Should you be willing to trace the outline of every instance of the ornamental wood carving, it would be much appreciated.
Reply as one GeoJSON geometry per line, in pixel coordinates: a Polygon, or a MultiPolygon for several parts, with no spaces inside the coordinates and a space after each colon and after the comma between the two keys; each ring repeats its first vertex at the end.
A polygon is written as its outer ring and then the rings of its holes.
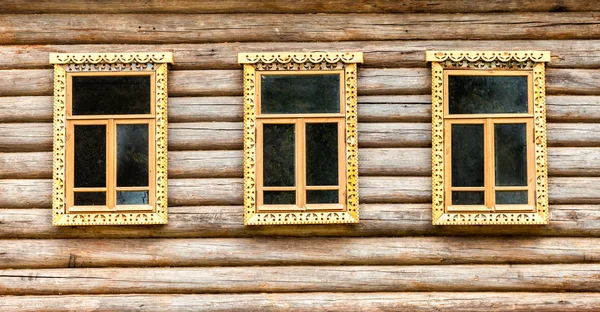
{"type": "Polygon", "coordinates": [[[168,52],[158,53],[70,53],[50,54],[50,63],[54,65],[54,97],[53,120],[53,189],[52,208],[53,212],[52,223],[58,226],[97,225],[167,224],[167,78],[168,64],[173,62],[172,54],[168,52]],[[155,131],[154,135],[156,143],[154,147],[156,153],[148,157],[155,157],[155,181],[148,181],[155,184],[155,204],[153,210],[141,212],[131,211],[68,212],[66,198],[66,173],[67,169],[66,156],[67,93],[67,73],[86,72],[151,72],[155,80],[155,89],[150,91],[154,93],[155,102],[150,104],[155,106],[155,131]]]}
{"type": "Polygon", "coordinates": [[[530,224],[545,224],[549,223],[548,200],[548,180],[546,130],[545,71],[545,62],[550,62],[550,52],[544,51],[427,51],[426,56],[427,61],[431,62],[432,70],[432,224],[437,225],[507,225],[530,224]],[[514,211],[447,211],[445,192],[446,185],[444,167],[445,160],[444,139],[444,99],[447,95],[444,91],[444,70],[494,70],[499,69],[531,72],[533,76],[533,86],[529,92],[533,94],[533,104],[534,142],[528,142],[534,145],[534,159],[527,159],[535,165],[535,206],[532,212],[514,211]]]}

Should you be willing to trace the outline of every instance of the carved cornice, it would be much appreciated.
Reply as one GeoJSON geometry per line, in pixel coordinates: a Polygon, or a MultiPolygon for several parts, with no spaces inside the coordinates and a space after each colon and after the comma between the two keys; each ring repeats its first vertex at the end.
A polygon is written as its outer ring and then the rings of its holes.
{"type": "Polygon", "coordinates": [[[426,62],[443,62],[447,60],[455,62],[463,61],[474,62],[480,61],[487,62],[493,62],[497,61],[504,62],[514,61],[521,62],[529,61],[538,62],[550,62],[551,58],[550,51],[426,51],[426,62]]]}
{"type": "Polygon", "coordinates": [[[106,63],[110,64],[119,63],[173,63],[173,56],[171,52],[134,52],[132,53],[50,53],[49,58],[50,64],[91,64],[106,63]]]}
{"type": "Polygon", "coordinates": [[[269,52],[267,53],[238,53],[238,64],[252,64],[261,63],[270,64],[275,62],[284,64],[292,62],[300,64],[309,62],[312,63],[319,63],[323,62],[332,63],[336,63],[340,62],[347,63],[363,63],[363,52],[297,52],[293,53],[285,52],[269,52]]]}

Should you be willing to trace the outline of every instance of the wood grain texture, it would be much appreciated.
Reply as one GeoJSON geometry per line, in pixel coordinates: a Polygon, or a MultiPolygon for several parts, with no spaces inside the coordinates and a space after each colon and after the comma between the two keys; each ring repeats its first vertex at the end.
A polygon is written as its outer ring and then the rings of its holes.
{"type": "Polygon", "coordinates": [[[56,227],[51,225],[51,210],[47,208],[37,209],[0,209],[0,239],[22,239],[29,238],[46,239],[69,238],[173,238],[228,237],[283,237],[338,236],[366,237],[379,236],[421,236],[425,235],[440,236],[512,236],[516,235],[527,236],[573,236],[600,237],[600,212],[597,205],[550,205],[550,223],[546,225],[532,226],[528,225],[514,226],[433,226],[431,222],[431,204],[360,204],[360,223],[356,225],[272,226],[243,226],[243,206],[213,206],[169,207],[169,224],[160,226],[106,226],[56,227]]]}
{"type": "MultiPolygon", "coordinates": [[[[431,95],[396,95],[372,96],[364,95],[358,97],[358,117],[361,122],[431,122],[431,95]]],[[[169,122],[242,122],[243,114],[243,98],[239,96],[201,96],[197,97],[170,97],[168,105],[169,122]]],[[[549,122],[600,122],[600,96],[549,95],[547,99],[547,117],[549,122]]],[[[41,122],[52,122],[52,96],[17,96],[15,97],[0,97],[0,122],[12,123],[41,122]]]]}
{"type": "Polygon", "coordinates": [[[18,14],[0,16],[0,44],[54,44],[103,43],[200,43],[233,42],[286,41],[350,41],[373,40],[439,40],[441,36],[449,40],[556,39],[600,39],[600,22],[594,12],[578,12],[574,13],[515,13],[485,14],[334,14],[294,15],[264,14],[212,14],[208,15],[170,14],[129,14],[125,15],[81,14],[46,14],[42,15],[18,14]]]}
{"type": "Polygon", "coordinates": [[[198,13],[202,14],[211,13],[416,13],[420,12],[427,13],[510,12],[558,12],[581,11],[599,11],[597,0],[586,1],[568,0],[560,0],[540,1],[528,0],[516,2],[495,0],[491,1],[453,0],[449,1],[429,0],[412,0],[399,2],[387,0],[371,1],[332,0],[286,1],[285,4],[277,1],[270,1],[250,0],[243,3],[233,0],[172,0],[167,3],[159,0],[146,1],[143,5],[136,5],[126,0],[106,0],[101,4],[95,1],[87,0],[78,0],[66,2],[58,2],[54,0],[44,0],[33,2],[21,2],[17,0],[6,0],[2,12],[9,13],[118,13],[198,13]]]}
{"type": "Polygon", "coordinates": [[[600,241],[595,238],[510,238],[456,237],[443,237],[345,238],[255,238],[177,239],[173,240],[155,239],[117,239],[113,240],[95,239],[89,240],[67,239],[41,240],[0,240],[0,269],[51,268],[128,267],[198,267],[225,266],[321,265],[438,265],[461,264],[521,264],[600,263],[600,241]]]}
{"type": "MultiPolygon", "coordinates": [[[[213,179],[170,179],[168,183],[169,193],[168,206],[226,205],[241,205],[243,201],[243,180],[232,178],[215,178],[213,179]]],[[[359,197],[361,203],[427,203],[431,201],[431,177],[390,177],[381,176],[377,177],[359,177],[359,197]]],[[[29,208],[38,207],[43,208],[51,206],[51,196],[52,184],[50,179],[1,179],[0,184],[0,207],[9,208],[29,208]]],[[[549,203],[554,204],[600,204],[600,177],[555,177],[549,179],[549,203]]]]}
{"type": "MultiPolygon", "coordinates": [[[[373,69],[366,68],[358,71],[358,95],[420,95],[429,94],[431,90],[431,83],[430,70],[425,68],[407,68],[373,69]]],[[[168,89],[170,97],[191,96],[242,96],[242,70],[184,70],[170,72],[168,89]]],[[[0,96],[33,96],[52,95],[53,85],[52,70],[44,69],[34,69],[30,70],[0,70],[0,96]]],[[[546,92],[551,95],[600,95],[600,90],[596,87],[600,82],[600,69],[564,69],[558,68],[547,71],[546,92]]]]}
{"type": "Polygon", "coordinates": [[[549,264],[545,265],[487,265],[413,266],[299,266],[243,267],[177,268],[105,268],[0,270],[0,291],[6,295],[107,294],[215,293],[300,292],[319,292],[335,290],[341,292],[469,291],[540,291],[599,292],[600,280],[597,276],[600,264],[549,264]]]}
{"type": "Polygon", "coordinates": [[[424,68],[429,67],[425,60],[425,50],[534,50],[551,51],[552,61],[546,65],[550,68],[588,68],[592,69],[600,67],[600,40],[453,40],[438,40],[432,41],[359,41],[337,42],[237,42],[194,44],[94,44],[60,45],[7,45],[0,48],[0,69],[35,69],[48,68],[48,53],[100,52],[126,52],[139,51],[144,52],[169,51],[173,53],[176,62],[170,66],[176,70],[184,69],[188,70],[209,69],[217,70],[228,69],[240,69],[236,53],[260,51],[268,52],[289,51],[349,51],[364,52],[364,61],[358,68],[398,68],[415,67],[424,68]]]}

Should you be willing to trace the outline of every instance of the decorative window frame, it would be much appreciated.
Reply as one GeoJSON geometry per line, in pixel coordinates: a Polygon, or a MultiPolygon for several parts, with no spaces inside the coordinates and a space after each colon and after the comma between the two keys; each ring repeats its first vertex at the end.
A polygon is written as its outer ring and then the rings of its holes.
{"type": "Polygon", "coordinates": [[[158,52],[154,53],[142,52],[139,53],[53,53],[49,55],[50,64],[54,64],[53,147],[53,165],[52,224],[56,226],[108,225],[167,224],[167,78],[168,64],[173,62],[172,52],[158,52]],[[67,97],[69,92],[67,82],[69,73],[82,73],[96,72],[100,73],[113,72],[130,72],[151,73],[155,78],[155,102],[150,104],[155,104],[155,144],[154,148],[155,166],[155,181],[149,181],[151,185],[155,183],[155,205],[152,212],[130,212],[126,211],[96,212],[68,212],[66,199],[67,143],[67,97]]]}
{"type": "Polygon", "coordinates": [[[357,63],[363,63],[363,52],[340,52],[336,53],[322,52],[302,53],[272,52],[274,53],[238,53],[238,63],[243,65],[244,73],[244,225],[315,224],[337,224],[358,223],[359,219],[358,194],[358,158],[357,109],[357,63]],[[346,206],[345,211],[281,211],[261,212],[257,211],[256,172],[257,159],[256,154],[257,109],[256,105],[258,96],[257,71],[327,71],[330,70],[344,70],[344,84],[345,114],[345,150],[346,172],[346,206]]]}
{"type": "Polygon", "coordinates": [[[535,224],[548,224],[549,220],[548,203],[548,181],[546,127],[545,72],[545,63],[550,61],[550,51],[426,51],[426,61],[431,62],[432,70],[432,224],[437,225],[512,225],[535,224]],[[463,70],[518,70],[531,72],[533,77],[533,97],[533,125],[535,180],[534,212],[511,212],[507,211],[477,212],[448,212],[445,203],[445,177],[444,166],[445,162],[444,135],[444,100],[445,70],[463,70]]]}

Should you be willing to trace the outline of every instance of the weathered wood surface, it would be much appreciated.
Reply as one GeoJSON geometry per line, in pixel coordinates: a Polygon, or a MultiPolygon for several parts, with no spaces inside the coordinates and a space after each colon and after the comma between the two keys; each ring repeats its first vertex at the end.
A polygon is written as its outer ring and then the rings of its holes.
{"type": "Polygon", "coordinates": [[[600,304],[600,295],[596,293],[546,293],[510,292],[497,293],[491,292],[463,292],[371,293],[314,293],[302,294],[298,293],[276,294],[237,294],[233,299],[231,294],[188,294],[166,295],[82,295],[60,296],[5,296],[0,303],[1,311],[12,312],[36,312],[41,310],[49,312],[78,311],[88,311],[107,312],[120,311],[124,312],[169,311],[194,312],[198,311],[221,312],[252,309],[265,312],[286,310],[299,312],[328,311],[370,311],[395,312],[399,311],[430,312],[450,311],[455,312],[507,312],[595,312],[600,304]]]}
{"type": "Polygon", "coordinates": [[[310,292],[335,291],[340,292],[467,291],[540,291],[598,292],[600,288],[599,270],[600,264],[549,264],[545,265],[467,265],[429,266],[418,265],[410,266],[303,266],[179,268],[105,268],[0,270],[0,292],[9,295],[98,294],[207,293],[310,292]]]}
{"type": "MultiPolygon", "coordinates": [[[[175,151],[192,150],[241,150],[243,143],[243,124],[239,122],[200,122],[196,123],[169,123],[169,150],[175,151]]],[[[431,143],[431,123],[359,123],[359,148],[389,148],[412,147],[428,147],[431,143]]],[[[52,151],[52,123],[0,123],[0,152],[39,152],[52,151]]],[[[551,124],[547,125],[548,146],[553,147],[596,147],[600,145],[600,124],[586,123],[551,124]]]]}
{"type": "Polygon", "coordinates": [[[550,205],[550,225],[496,226],[432,226],[431,221],[431,204],[360,204],[360,224],[344,225],[243,226],[243,206],[221,206],[169,207],[169,224],[159,226],[106,226],[56,227],[51,225],[51,210],[47,208],[39,209],[0,209],[0,238],[6,239],[27,238],[51,239],[62,238],[177,238],[224,237],[274,237],[341,236],[365,237],[370,236],[448,236],[459,235],[480,237],[485,236],[577,236],[600,237],[600,211],[597,205],[550,205]]]}
{"type": "MultiPolygon", "coordinates": [[[[430,69],[424,68],[409,68],[375,69],[364,68],[358,71],[358,95],[397,95],[426,94],[430,93],[431,87],[430,69]]],[[[181,96],[242,96],[242,70],[184,70],[169,72],[169,95],[174,97],[181,96]]],[[[597,87],[600,82],[600,69],[566,69],[558,68],[547,70],[546,90],[549,95],[600,95],[600,91],[597,87]]],[[[53,71],[49,69],[34,69],[30,70],[0,70],[0,96],[21,96],[52,95],[53,89],[53,71]]]]}
{"type": "MultiPolygon", "coordinates": [[[[241,178],[243,174],[243,152],[239,150],[216,150],[214,151],[169,151],[168,178],[241,178]]],[[[359,175],[364,176],[431,176],[431,150],[427,148],[361,148],[359,152],[359,175]]],[[[551,147],[548,151],[549,176],[568,176],[575,177],[600,176],[600,148],[561,147],[555,148],[551,147]]],[[[37,179],[52,178],[52,157],[51,152],[28,152],[24,153],[0,153],[0,179],[37,179]]]]}
{"type": "Polygon", "coordinates": [[[257,238],[175,239],[171,240],[157,239],[119,239],[111,240],[95,239],[89,240],[67,239],[39,240],[0,240],[0,269],[53,268],[119,267],[184,267],[233,266],[312,265],[419,265],[480,264],[521,264],[600,263],[600,240],[593,238],[542,238],[436,237],[392,237],[386,238],[257,238]]]}
{"type": "Polygon", "coordinates": [[[462,41],[449,40],[447,41],[364,41],[340,42],[288,42],[228,43],[147,45],[135,44],[37,45],[8,45],[0,49],[0,69],[29,69],[48,68],[48,53],[99,52],[166,51],[173,51],[175,62],[171,67],[177,70],[182,69],[240,69],[237,58],[238,52],[303,51],[355,51],[364,53],[364,63],[359,66],[363,68],[390,68],[419,67],[424,68],[429,66],[425,60],[425,51],[430,50],[544,50],[551,51],[552,61],[546,65],[552,68],[600,68],[600,40],[538,40],[462,41]]]}
{"type": "Polygon", "coordinates": [[[46,14],[40,15],[26,14],[0,15],[0,44],[53,44],[102,43],[192,43],[237,42],[279,41],[334,41],[389,40],[439,40],[442,35],[447,40],[459,39],[463,40],[570,39],[600,39],[600,23],[594,11],[571,13],[511,13],[489,14],[316,14],[312,15],[244,14],[203,14],[199,15],[181,14],[129,14],[125,15],[81,14],[46,14]]]}
{"type": "Polygon", "coordinates": [[[413,0],[400,2],[387,0],[373,1],[332,0],[288,1],[284,3],[277,1],[249,0],[242,3],[234,0],[172,0],[167,3],[159,0],[145,1],[143,5],[137,5],[125,0],[110,0],[100,3],[88,0],[80,0],[64,2],[58,2],[54,0],[39,0],[33,3],[16,0],[5,0],[3,4],[3,13],[31,13],[153,13],[252,13],[398,13],[430,13],[511,12],[559,12],[582,11],[598,11],[600,3],[596,0],[585,1],[569,0],[556,0],[542,1],[528,0],[516,2],[506,1],[490,1],[454,0],[450,1],[430,0],[413,0]]]}
{"type": "MultiPolygon", "coordinates": [[[[215,178],[213,179],[170,179],[168,183],[169,187],[169,206],[220,205],[240,205],[243,201],[243,180],[234,178],[215,178]]],[[[361,203],[425,203],[431,201],[431,177],[389,177],[382,176],[378,177],[359,177],[359,195],[361,203]]],[[[50,207],[52,184],[50,179],[1,179],[0,184],[0,207],[14,208],[50,207]]],[[[555,177],[549,179],[549,202],[555,204],[600,204],[600,177],[555,177]]]]}
{"type": "MultiPolygon", "coordinates": [[[[372,96],[364,95],[358,97],[358,117],[361,122],[431,122],[431,95],[400,95],[372,96]]],[[[241,122],[243,118],[243,96],[203,96],[201,97],[170,97],[168,106],[169,122],[241,122]]],[[[549,95],[547,99],[547,117],[549,122],[600,122],[600,96],[575,96],[549,95]]],[[[0,122],[51,122],[53,100],[52,96],[19,96],[15,97],[0,97],[0,122]]]]}

